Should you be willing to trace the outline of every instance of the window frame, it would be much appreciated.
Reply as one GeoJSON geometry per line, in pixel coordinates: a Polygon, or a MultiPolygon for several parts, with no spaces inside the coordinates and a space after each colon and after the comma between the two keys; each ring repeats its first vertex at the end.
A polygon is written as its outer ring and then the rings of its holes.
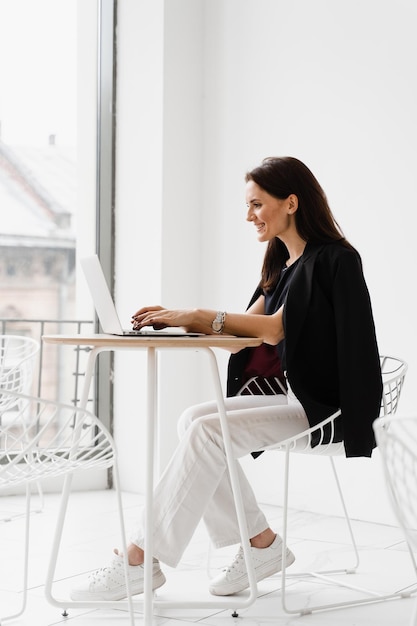
{"type": "MultiPolygon", "coordinates": [[[[114,293],[115,243],[115,186],[116,78],[117,72],[116,59],[117,0],[99,0],[98,12],[97,99],[97,142],[96,215],[96,251],[100,259],[106,279],[113,297],[114,293]]],[[[95,412],[112,433],[113,427],[113,400],[114,394],[112,373],[114,364],[114,356],[112,352],[104,352],[98,357],[95,381],[95,412]]],[[[98,331],[97,315],[94,322],[98,331]]]]}

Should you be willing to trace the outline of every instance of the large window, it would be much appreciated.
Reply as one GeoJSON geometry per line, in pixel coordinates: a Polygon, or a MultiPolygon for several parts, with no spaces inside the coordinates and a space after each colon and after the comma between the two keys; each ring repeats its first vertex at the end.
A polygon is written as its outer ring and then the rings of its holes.
{"type": "MultiPolygon", "coordinates": [[[[40,333],[79,332],[81,327],[73,322],[94,320],[91,302],[84,295],[82,279],[78,281],[77,254],[86,254],[96,249],[97,144],[99,53],[101,2],[69,0],[0,0],[0,304],[1,332],[32,335],[38,338],[40,333]]],[[[65,401],[74,401],[74,367],[83,369],[79,354],[70,359],[55,348],[44,346],[41,395],[65,401]]]]}
{"type": "Polygon", "coordinates": [[[0,186],[2,219],[1,236],[1,316],[29,318],[42,316],[56,318],[73,317],[75,313],[74,288],[74,264],[76,241],[75,223],[77,212],[77,8],[75,0],[1,0],[0,5],[0,121],[1,125],[0,146],[0,186]]]}

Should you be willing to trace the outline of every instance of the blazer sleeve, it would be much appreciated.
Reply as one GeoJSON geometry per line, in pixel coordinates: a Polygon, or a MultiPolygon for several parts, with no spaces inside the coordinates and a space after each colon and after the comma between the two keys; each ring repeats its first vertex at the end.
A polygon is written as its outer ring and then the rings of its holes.
{"type": "Polygon", "coordinates": [[[382,382],[378,349],[369,293],[364,279],[360,255],[352,248],[335,243],[306,248],[304,264],[300,265],[291,285],[284,313],[284,325],[286,337],[287,371],[289,383],[305,410],[311,426],[316,425],[340,407],[341,415],[337,422],[337,434],[344,442],[346,457],[371,456],[376,441],[371,423],[379,416],[382,391],[382,382]]]}
{"type": "Polygon", "coordinates": [[[370,456],[370,452],[375,445],[372,423],[380,413],[382,390],[382,381],[378,349],[369,293],[364,279],[361,260],[358,254],[348,251],[339,256],[335,265],[332,285],[337,347],[340,399],[346,456],[370,456]]]}

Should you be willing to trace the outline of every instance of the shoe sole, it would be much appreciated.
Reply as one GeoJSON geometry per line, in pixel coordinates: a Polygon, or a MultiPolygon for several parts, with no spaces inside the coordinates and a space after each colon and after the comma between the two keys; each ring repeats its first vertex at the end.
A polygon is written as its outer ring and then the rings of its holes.
{"type": "MultiPolygon", "coordinates": [[[[243,574],[239,579],[235,579],[231,584],[223,584],[217,588],[215,587],[209,587],[209,591],[212,595],[223,596],[236,594],[249,588],[249,582],[247,574],[243,574]]],[[[256,580],[259,582],[268,577],[282,570],[282,559],[273,562],[265,564],[265,568],[261,566],[258,566],[255,571],[256,580]]],[[[296,560],[294,555],[289,549],[286,555],[285,568],[289,567],[296,560]]]]}
{"type": "MultiPolygon", "coordinates": [[[[108,592],[96,592],[77,590],[70,591],[70,598],[75,601],[115,601],[125,599],[127,598],[127,591],[125,585],[108,592]]],[[[166,578],[162,571],[160,571],[152,576],[152,590],[156,590],[165,584],[166,578]]],[[[130,584],[132,596],[142,594],[144,590],[144,581],[142,580],[137,583],[132,583],[130,584]]]]}

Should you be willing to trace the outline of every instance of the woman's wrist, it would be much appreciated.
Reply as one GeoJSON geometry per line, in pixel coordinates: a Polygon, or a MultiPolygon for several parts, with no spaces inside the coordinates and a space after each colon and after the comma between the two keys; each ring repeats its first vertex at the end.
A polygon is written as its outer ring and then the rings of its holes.
{"type": "Polygon", "coordinates": [[[217,312],[213,310],[201,309],[194,309],[192,313],[192,321],[190,325],[187,329],[191,332],[200,332],[204,334],[214,334],[214,330],[212,328],[212,323],[216,316],[217,312]]]}

